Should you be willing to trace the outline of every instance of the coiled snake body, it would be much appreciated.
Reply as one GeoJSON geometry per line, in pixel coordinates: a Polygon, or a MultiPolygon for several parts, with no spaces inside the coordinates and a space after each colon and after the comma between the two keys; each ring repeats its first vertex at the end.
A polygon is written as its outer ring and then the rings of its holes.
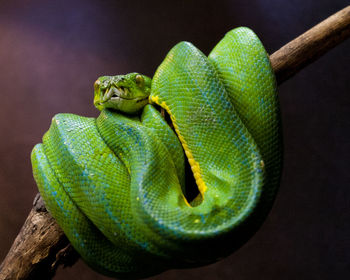
{"type": "Polygon", "coordinates": [[[145,277],[170,268],[193,267],[213,262],[229,254],[247,241],[262,223],[271,207],[279,182],[281,167],[281,150],[280,121],[275,78],[266,52],[256,35],[247,28],[237,28],[226,34],[207,58],[190,43],[181,42],[170,51],[152,79],[136,73],[120,76],[99,78],[95,84],[95,106],[103,111],[97,119],[68,114],[59,114],[54,117],[50,128],[43,138],[43,143],[35,146],[32,153],[33,173],[47,208],[62,228],[72,244],[90,266],[107,275],[121,277],[145,277]],[[192,200],[187,199],[185,180],[185,157],[190,164],[199,194],[192,200]],[[152,104],[156,104],[165,109],[171,118],[175,132],[169,126],[152,104]]]}

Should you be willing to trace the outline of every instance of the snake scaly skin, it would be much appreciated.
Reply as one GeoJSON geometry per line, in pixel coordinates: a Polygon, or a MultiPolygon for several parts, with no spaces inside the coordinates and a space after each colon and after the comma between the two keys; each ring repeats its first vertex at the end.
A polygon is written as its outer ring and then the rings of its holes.
{"type": "Polygon", "coordinates": [[[43,143],[35,146],[32,153],[32,163],[34,176],[47,208],[86,263],[101,273],[114,277],[131,278],[146,277],[171,268],[194,267],[211,263],[228,255],[245,243],[259,228],[270,210],[279,184],[281,169],[281,146],[280,119],[275,77],[268,56],[259,39],[250,29],[242,27],[230,30],[207,57],[189,42],[182,42],[173,47],[157,70],[152,80],[146,76],[136,73],[120,76],[103,76],[95,82],[95,106],[102,111],[97,119],[68,114],[59,114],[54,117],[50,128],[43,137],[43,143]],[[199,192],[193,199],[189,199],[185,173],[186,159],[190,166],[199,192]],[[159,105],[170,115],[172,130],[157,109],[159,105]]]}

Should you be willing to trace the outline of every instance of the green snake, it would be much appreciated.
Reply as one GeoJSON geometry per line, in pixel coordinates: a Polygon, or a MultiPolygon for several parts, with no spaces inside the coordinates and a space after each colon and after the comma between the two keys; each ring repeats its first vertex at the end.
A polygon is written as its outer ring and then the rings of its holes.
{"type": "Polygon", "coordinates": [[[32,162],[34,177],[47,208],[64,231],[71,243],[88,265],[102,273],[114,277],[131,278],[146,277],[168,269],[194,267],[211,263],[228,255],[245,243],[259,228],[270,210],[279,184],[281,169],[281,135],[279,107],[275,79],[268,55],[257,36],[248,28],[241,27],[228,32],[207,57],[191,43],[181,42],[172,48],[151,79],[138,73],[132,73],[125,75],[100,77],[94,84],[94,104],[101,112],[97,119],[68,114],[59,114],[54,117],[49,130],[45,133],[42,144],[37,144],[32,151],[32,162]],[[188,177],[194,179],[197,193],[191,197],[188,177]],[[162,110],[170,117],[171,128],[163,118],[162,110]],[[192,174],[185,167],[189,164],[192,174]]]}

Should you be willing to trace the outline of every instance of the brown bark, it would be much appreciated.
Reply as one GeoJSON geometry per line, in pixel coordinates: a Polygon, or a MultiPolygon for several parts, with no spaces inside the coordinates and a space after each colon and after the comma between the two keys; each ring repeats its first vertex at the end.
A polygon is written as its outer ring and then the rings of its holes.
{"type": "Polygon", "coordinates": [[[20,232],[16,238],[8,254],[0,267],[0,279],[51,279],[54,275],[59,264],[68,265],[74,264],[78,258],[78,254],[74,250],[58,225],[52,217],[47,211],[39,193],[33,202],[33,207],[28,216],[20,232]]]}
{"type": "MultiPolygon", "coordinates": [[[[58,265],[63,264],[65,266],[74,264],[78,258],[77,254],[69,243],[63,232],[51,216],[47,211],[39,195],[37,195],[31,211],[20,232],[14,242],[8,254],[0,267],[0,280],[19,279],[51,279],[55,273],[58,265]]],[[[314,61],[322,55],[349,37],[350,37],[350,5],[325,20],[295,39],[284,46],[270,56],[271,63],[276,75],[278,84],[280,84],[314,61]]]]}
{"type": "Polygon", "coordinates": [[[270,56],[270,60],[275,73],[278,85],[291,77],[309,64],[310,64],[331,49],[342,42],[350,36],[350,6],[347,7],[329,17],[282,47],[270,56]]]}

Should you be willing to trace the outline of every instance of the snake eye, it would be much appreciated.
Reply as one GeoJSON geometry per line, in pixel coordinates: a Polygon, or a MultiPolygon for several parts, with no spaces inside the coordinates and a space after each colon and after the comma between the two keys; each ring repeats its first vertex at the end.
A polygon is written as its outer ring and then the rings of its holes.
{"type": "Polygon", "coordinates": [[[94,89],[97,90],[99,89],[101,81],[100,83],[100,80],[96,80],[94,84],[94,89]]]}
{"type": "Polygon", "coordinates": [[[136,75],[135,81],[136,79],[136,84],[140,87],[142,87],[144,84],[144,79],[142,75],[136,75]]]}

